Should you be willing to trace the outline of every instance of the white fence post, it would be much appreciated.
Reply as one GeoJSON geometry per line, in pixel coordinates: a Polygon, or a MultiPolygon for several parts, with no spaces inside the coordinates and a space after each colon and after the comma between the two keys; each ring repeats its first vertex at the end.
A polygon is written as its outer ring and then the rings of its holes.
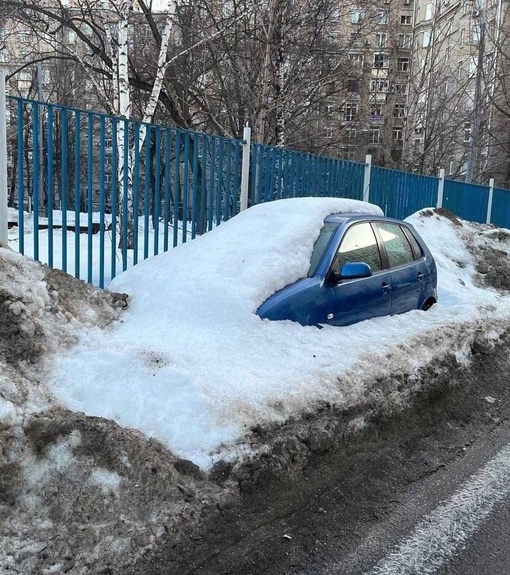
{"type": "Polygon", "coordinates": [[[240,211],[245,210],[248,206],[249,178],[250,155],[251,149],[251,129],[249,126],[245,126],[243,132],[242,160],[241,175],[240,205],[240,211]]]}
{"type": "Polygon", "coordinates": [[[363,195],[363,201],[369,202],[370,190],[371,171],[372,163],[372,155],[366,155],[365,164],[364,178],[363,195]]]}
{"type": "Polygon", "coordinates": [[[491,223],[492,208],[493,200],[494,182],[494,178],[489,179],[489,190],[488,203],[487,210],[486,223],[489,224],[491,223]]]}
{"type": "Polygon", "coordinates": [[[445,175],[445,169],[441,168],[439,172],[438,192],[436,208],[442,208],[443,206],[444,185],[445,175]]]}
{"type": "Polygon", "coordinates": [[[0,69],[0,246],[8,247],[8,219],[7,214],[8,204],[7,181],[7,123],[6,94],[5,71],[0,69]]]}

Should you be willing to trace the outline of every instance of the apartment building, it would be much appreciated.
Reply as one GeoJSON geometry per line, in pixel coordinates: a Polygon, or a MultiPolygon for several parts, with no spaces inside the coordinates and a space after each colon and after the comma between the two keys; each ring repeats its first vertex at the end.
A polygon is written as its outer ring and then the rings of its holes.
{"type": "MultiPolygon", "coordinates": [[[[504,33],[506,29],[506,5],[500,0],[350,0],[338,4],[328,17],[328,50],[344,61],[337,71],[337,80],[326,86],[313,126],[307,126],[311,138],[302,138],[304,149],[313,142],[313,150],[361,161],[370,153],[376,164],[434,174],[442,167],[450,177],[483,181],[493,176],[502,181],[510,180],[507,158],[510,152],[510,121],[504,111],[510,107],[506,99],[507,89],[505,67],[510,60],[504,33]]],[[[11,79],[11,93],[34,97],[41,95],[64,104],[86,107],[95,100],[93,87],[86,75],[79,78],[80,68],[75,63],[62,70],[63,63],[44,59],[39,66],[32,64],[35,52],[48,55],[56,49],[86,58],[86,51],[73,32],[62,28],[58,38],[41,35],[34,39],[28,28],[5,21],[0,27],[0,64],[17,73],[11,79]]],[[[143,38],[144,26],[136,26],[138,38],[143,38]]],[[[143,40],[139,52],[143,52],[143,40]]]]}

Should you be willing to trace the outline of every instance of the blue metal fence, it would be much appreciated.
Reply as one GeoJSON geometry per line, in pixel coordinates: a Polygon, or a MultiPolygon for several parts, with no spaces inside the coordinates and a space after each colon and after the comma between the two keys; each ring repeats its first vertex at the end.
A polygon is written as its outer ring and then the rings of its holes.
{"type": "Polygon", "coordinates": [[[490,222],[500,227],[510,228],[510,191],[508,190],[498,188],[494,188],[492,208],[490,222]]]}
{"type": "Polygon", "coordinates": [[[402,219],[424,207],[436,206],[437,201],[438,185],[439,179],[435,177],[402,172],[390,169],[373,166],[371,170],[370,191],[370,201],[380,206],[387,216],[402,219]]]}
{"type": "Polygon", "coordinates": [[[445,180],[444,188],[443,207],[449,210],[464,219],[482,223],[486,222],[489,193],[489,187],[450,180],[445,180]]]}
{"type": "Polygon", "coordinates": [[[496,188],[491,195],[489,187],[403,172],[344,160],[312,155],[296,151],[257,144],[248,145],[242,141],[117,118],[109,115],[14,97],[10,97],[9,147],[11,195],[9,199],[11,224],[16,224],[8,236],[12,246],[17,241],[19,251],[102,287],[119,272],[143,259],[166,250],[207,231],[236,214],[240,208],[241,168],[244,153],[249,153],[248,204],[254,204],[281,198],[305,196],[332,196],[359,199],[369,190],[369,201],[380,206],[387,215],[401,219],[423,208],[436,206],[443,185],[442,206],[467,220],[485,222],[489,210],[491,223],[510,228],[510,191],[496,188]],[[133,215],[133,241],[128,245],[130,208],[133,215]]]}
{"type": "Polygon", "coordinates": [[[286,149],[257,144],[253,144],[251,156],[251,179],[250,184],[251,200],[254,204],[270,200],[293,197],[322,196],[330,196],[358,199],[363,198],[364,164],[308,154],[286,149]]]}
{"type": "Polygon", "coordinates": [[[11,97],[11,116],[16,118],[16,129],[11,131],[11,157],[15,158],[15,173],[10,174],[16,191],[10,198],[10,205],[17,208],[18,235],[17,239],[20,251],[103,287],[120,270],[205,232],[236,214],[238,208],[242,141],[117,118],[108,115],[11,97]],[[128,246],[128,196],[132,197],[134,216],[133,244],[128,246]]]}

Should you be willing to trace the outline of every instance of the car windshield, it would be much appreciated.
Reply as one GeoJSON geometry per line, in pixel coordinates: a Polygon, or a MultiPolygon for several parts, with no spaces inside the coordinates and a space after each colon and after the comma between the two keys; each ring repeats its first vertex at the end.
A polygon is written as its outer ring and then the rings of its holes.
{"type": "Polygon", "coordinates": [[[320,233],[314,245],[310,264],[310,268],[308,273],[308,277],[314,276],[326,250],[334,234],[338,228],[339,224],[338,222],[330,222],[326,221],[321,229],[320,233]]]}

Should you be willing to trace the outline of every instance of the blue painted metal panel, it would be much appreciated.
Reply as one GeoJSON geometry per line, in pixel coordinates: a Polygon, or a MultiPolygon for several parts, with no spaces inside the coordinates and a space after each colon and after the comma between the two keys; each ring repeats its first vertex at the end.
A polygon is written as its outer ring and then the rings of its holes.
{"type": "Polygon", "coordinates": [[[510,191],[508,190],[498,188],[494,188],[493,195],[493,199],[490,222],[498,226],[510,229],[510,191]]]}
{"type": "Polygon", "coordinates": [[[469,184],[462,182],[450,180],[445,180],[443,202],[443,207],[464,219],[481,223],[485,223],[486,219],[489,191],[488,187],[475,184],[469,184]]]}
{"type": "Polygon", "coordinates": [[[437,177],[402,172],[372,165],[369,201],[380,206],[386,216],[403,219],[423,208],[436,206],[439,180],[437,177]]]}

